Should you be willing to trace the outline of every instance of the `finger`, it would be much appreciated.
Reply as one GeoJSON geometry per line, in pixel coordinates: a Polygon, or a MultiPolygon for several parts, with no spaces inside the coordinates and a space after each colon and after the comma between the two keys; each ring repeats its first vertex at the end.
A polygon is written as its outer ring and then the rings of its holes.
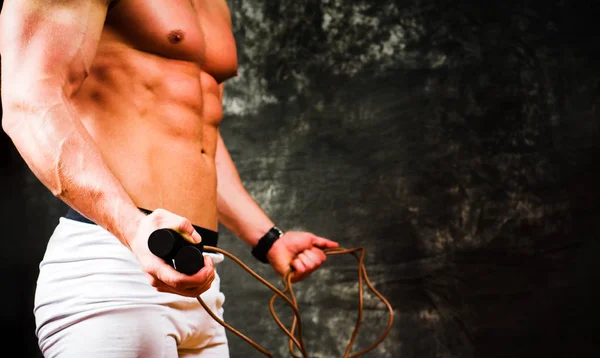
{"type": "Polygon", "coordinates": [[[296,273],[292,278],[292,282],[297,282],[303,280],[319,268],[326,259],[326,254],[321,250],[315,247],[314,246],[311,250],[306,250],[302,253],[298,255],[298,259],[304,264],[304,271],[296,273]]]}
{"type": "Polygon", "coordinates": [[[160,292],[178,294],[178,292],[173,288],[169,286],[155,277],[147,273],[146,272],[146,276],[151,286],[155,288],[156,290],[160,292]]]}
{"type": "Polygon", "coordinates": [[[319,247],[314,247],[307,251],[309,251],[313,256],[314,254],[315,259],[319,264],[319,265],[323,263],[327,258],[327,256],[324,251],[318,248],[319,247]]]}
{"type": "Polygon", "coordinates": [[[297,257],[302,263],[304,266],[305,272],[313,269],[316,263],[306,254],[306,250],[305,252],[300,253],[297,257]]]}
{"type": "Polygon", "coordinates": [[[178,221],[173,228],[181,234],[189,241],[193,243],[199,243],[203,240],[199,234],[188,219],[177,216],[178,221]]]}
{"type": "Polygon", "coordinates": [[[158,279],[151,275],[147,273],[145,274],[148,281],[151,286],[157,288],[162,285],[162,281],[161,283],[158,279]]]}
{"type": "Polygon", "coordinates": [[[169,265],[165,263],[158,268],[154,274],[155,275],[155,279],[175,289],[175,287],[178,281],[182,279],[185,275],[177,271],[169,265]]]}
{"type": "Polygon", "coordinates": [[[311,274],[318,266],[318,264],[310,259],[308,257],[305,253],[301,253],[303,254],[298,255],[298,259],[304,264],[304,271],[302,272],[296,272],[293,278],[292,277],[292,282],[297,282],[303,280],[311,274]]]}
{"type": "Polygon", "coordinates": [[[307,277],[313,272],[309,270],[305,270],[305,271],[301,273],[297,272],[293,272],[293,274],[291,278],[291,282],[294,283],[304,280],[307,277]]]}
{"type": "Polygon", "coordinates": [[[214,279],[210,279],[205,281],[200,285],[195,287],[191,287],[179,289],[169,286],[163,283],[159,283],[156,287],[157,291],[164,292],[172,293],[189,297],[196,297],[200,295],[210,289],[211,286],[214,279]]]}
{"type": "Polygon", "coordinates": [[[211,259],[207,261],[205,258],[205,266],[203,268],[193,275],[188,275],[178,272],[172,267],[166,264],[160,266],[160,269],[156,271],[155,275],[158,280],[178,291],[199,287],[206,281],[210,281],[214,280],[214,270],[211,259]]]}
{"type": "Polygon", "coordinates": [[[294,273],[295,276],[300,275],[304,273],[306,269],[303,262],[297,257],[292,261],[291,265],[293,268],[295,272],[294,273]]]}
{"type": "Polygon", "coordinates": [[[159,292],[164,293],[168,293],[180,295],[181,294],[168,286],[164,285],[163,285],[156,287],[156,289],[159,292]]]}
{"type": "Polygon", "coordinates": [[[291,280],[292,283],[295,283],[303,281],[303,280],[309,276],[309,273],[304,273],[306,274],[300,275],[296,274],[292,275],[291,280]]]}
{"type": "MultiPolygon", "coordinates": [[[[168,278],[178,274],[173,268],[164,261],[156,256],[152,255],[146,255],[150,257],[144,271],[147,278],[151,286],[156,287],[165,282],[165,279],[169,280],[168,278]]],[[[174,280],[176,278],[171,278],[170,280],[174,280]]]]}
{"type": "Polygon", "coordinates": [[[184,217],[175,214],[163,209],[158,209],[153,212],[155,215],[154,219],[156,224],[163,227],[167,227],[173,229],[178,232],[188,241],[194,243],[201,243],[201,237],[197,231],[194,228],[190,221],[184,217]]]}
{"type": "Polygon", "coordinates": [[[175,294],[177,295],[189,297],[197,297],[207,290],[207,288],[202,288],[183,290],[176,290],[168,286],[164,285],[165,286],[158,287],[156,288],[159,292],[175,294]]]}
{"type": "Polygon", "coordinates": [[[302,262],[304,262],[306,267],[310,270],[312,270],[317,267],[321,264],[321,261],[320,256],[315,253],[311,250],[306,250],[302,253],[306,258],[307,259],[302,262]]]}
{"type": "Polygon", "coordinates": [[[194,297],[200,296],[203,293],[209,290],[211,287],[213,280],[214,279],[212,279],[205,281],[201,286],[190,288],[189,288],[181,290],[182,294],[187,296],[194,297]]]}
{"type": "Polygon", "coordinates": [[[173,288],[158,280],[156,280],[152,285],[157,291],[167,293],[178,294],[182,294],[173,288]]]}
{"type": "Polygon", "coordinates": [[[204,267],[196,273],[192,275],[184,275],[184,277],[177,282],[175,288],[183,290],[187,289],[200,287],[206,285],[208,289],[215,278],[215,274],[214,267],[212,261],[209,256],[204,256],[204,267]]]}
{"type": "Polygon", "coordinates": [[[189,275],[182,275],[182,279],[178,281],[168,282],[164,282],[158,277],[154,277],[148,274],[147,275],[151,285],[161,292],[166,292],[191,297],[195,297],[208,290],[211,286],[215,278],[214,269],[211,262],[205,264],[210,267],[205,267],[196,274],[195,273],[196,279],[193,281],[189,281],[189,275]]]}
{"type": "Polygon", "coordinates": [[[339,246],[340,245],[336,242],[322,237],[316,236],[314,236],[312,240],[312,244],[315,246],[322,248],[335,248],[339,246]]]}

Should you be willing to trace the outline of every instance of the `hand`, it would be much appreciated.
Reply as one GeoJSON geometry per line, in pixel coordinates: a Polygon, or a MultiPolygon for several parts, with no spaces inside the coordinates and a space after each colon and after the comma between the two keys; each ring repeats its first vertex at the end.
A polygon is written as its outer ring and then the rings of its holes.
{"type": "Polygon", "coordinates": [[[143,217],[140,221],[134,238],[128,242],[130,248],[136,257],[152,286],[160,292],[166,292],[191,297],[196,297],[210,288],[215,277],[214,268],[210,257],[204,256],[204,267],[194,275],[186,275],[179,272],[151,252],[148,247],[148,238],[153,231],[162,228],[168,228],[176,230],[187,240],[193,243],[199,243],[201,239],[200,235],[194,229],[190,221],[185,218],[172,213],[163,209],[157,209],[147,216],[143,217]]]}
{"type": "Polygon", "coordinates": [[[315,235],[311,233],[305,232],[288,231],[283,234],[273,245],[267,254],[267,258],[276,272],[283,276],[292,268],[294,269],[292,276],[292,282],[297,282],[304,279],[321,266],[326,259],[326,255],[322,250],[328,248],[335,248],[339,246],[338,243],[315,235]]]}

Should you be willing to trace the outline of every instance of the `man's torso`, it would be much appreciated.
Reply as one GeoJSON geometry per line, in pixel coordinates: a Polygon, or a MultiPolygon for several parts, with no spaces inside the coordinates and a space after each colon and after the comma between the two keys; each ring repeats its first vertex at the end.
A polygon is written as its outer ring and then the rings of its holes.
{"type": "Polygon", "coordinates": [[[218,129],[222,116],[222,109],[219,84],[236,74],[237,66],[236,48],[231,28],[228,7],[224,0],[120,0],[111,4],[90,73],[72,99],[77,112],[86,128],[99,147],[106,162],[138,206],[149,209],[164,208],[190,219],[193,223],[213,230],[217,230],[215,153],[218,129]]]}

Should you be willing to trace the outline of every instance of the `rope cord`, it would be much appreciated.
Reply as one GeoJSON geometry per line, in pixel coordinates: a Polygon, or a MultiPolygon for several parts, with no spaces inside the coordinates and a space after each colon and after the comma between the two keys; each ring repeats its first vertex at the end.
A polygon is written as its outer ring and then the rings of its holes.
{"type": "MultiPolygon", "coordinates": [[[[349,249],[337,248],[323,250],[328,255],[352,254],[358,261],[359,296],[358,303],[359,307],[356,324],[352,334],[343,358],[353,358],[361,356],[377,347],[389,334],[393,324],[394,314],[392,306],[384,296],[376,289],[368,278],[364,262],[366,250],[363,246],[349,249]],[[357,337],[363,316],[363,292],[365,283],[370,290],[386,305],[389,315],[388,325],[382,335],[372,344],[358,353],[351,353],[357,337]]],[[[251,269],[238,258],[222,249],[210,246],[204,246],[205,251],[223,254],[232,260],[275,293],[269,303],[270,312],[277,324],[288,337],[290,354],[295,358],[309,358],[302,336],[301,317],[291,280],[293,270],[288,271],[283,278],[283,290],[279,289],[267,281],[251,269]],[[291,328],[287,328],[279,318],[275,311],[274,305],[277,298],[281,298],[293,311],[293,316],[291,328]],[[295,348],[299,350],[301,355],[297,355],[295,348]],[[290,297],[286,296],[288,292],[290,297]]],[[[271,358],[275,357],[269,351],[248,337],[225,322],[213,313],[198,295],[197,300],[213,319],[224,327],[244,340],[266,356],[271,358]]]]}

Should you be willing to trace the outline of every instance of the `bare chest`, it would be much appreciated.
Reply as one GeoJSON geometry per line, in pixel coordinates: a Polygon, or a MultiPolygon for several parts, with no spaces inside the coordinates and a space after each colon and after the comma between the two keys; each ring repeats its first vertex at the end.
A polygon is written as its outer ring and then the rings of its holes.
{"type": "Polygon", "coordinates": [[[135,49],[171,59],[194,62],[200,65],[202,69],[213,76],[219,84],[237,73],[237,59],[236,46],[231,27],[229,11],[224,0],[119,0],[112,3],[107,16],[105,27],[105,32],[108,38],[114,37],[119,39],[135,49]]]}

